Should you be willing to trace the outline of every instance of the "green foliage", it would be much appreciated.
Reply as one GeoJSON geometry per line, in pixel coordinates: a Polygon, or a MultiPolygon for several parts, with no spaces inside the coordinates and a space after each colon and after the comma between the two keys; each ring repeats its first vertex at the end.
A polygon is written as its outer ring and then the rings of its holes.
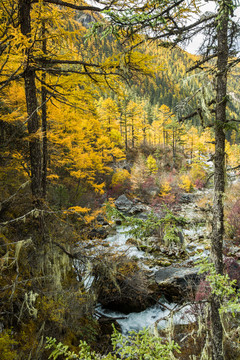
{"type": "Polygon", "coordinates": [[[150,330],[145,329],[137,333],[133,331],[127,337],[118,332],[114,327],[114,332],[112,336],[112,341],[114,353],[113,354],[109,353],[105,356],[101,356],[90,349],[86,342],[80,341],[79,350],[78,354],[70,351],[68,346],[56,342],[56,339],[51,338],[47,338],[47,343],[46,348],[49,349],[54,348],[49,357],[49,359],[55,360],[60,356],[64,356],[64,359],[68,360],[73,359],[96,360],[100,359],[105,360],[125,359],[132,360],[166,360],[175,359],[173,351],[179,352],[179,346],[172,341],[171,342],[163,341],[160,337],[151,334],[150,330]]]}
{"type": "Polygon", "coordinates": [[[228,273],[223,275],[217,273],[213,263],[208,262],[208,260],[204,258],[197,263],[201,266],[200,267],[199,273],[207,273],[206,279],[209,283],[211,289],[211,293],[217,295],[221,302],[221,306],[219,310],[220,314],[227,313],[232,313],[233,317],[235,314],[240,312],[240,291],[236,289],[236,280],[230,280],[228,273]]]}
{"type": "Polygon", "coordinates": [[[115,208],[108,204],[107,203],[106,209],[108,216],[113,217],[121,218],[125,227],[131,227],[127,231],[128,233],[138,239],[145,240],[156,232],[160,237],[162,236],[167,245],[170,245],[172,242],[179,243],[179,238],[177,235],[177,226],[184,225],[187,221],[183,217],[174,215],[164,204],[165,215],[161,219],[152,212],[147,215],[147,219],[141,219],[133,217],[125,216],[115,208]]]}
{"type": "Polygon", "coordinates": [[[115,351],[119,354],[121,359],[125,359],[134,360],[136,359],[147,360],[157,359],[166,360],[174,359],[173,352],[174,350],[180,353],[179,346],[172,341],[170,342],[164,341],[159,337],[152,334],[148,329],[144,329],[137,333],[133,331],[126,337],[119,333],[114,329],[114,333],[112,337],[113,346],[115,351]]]}
{"type": "Polygon", "coordinates": [[[78,354],[69,350],[69,346],[65,345],[60,342],[56,344],[56,339],[47,337],[47,342],[46,349],[54,348],[49,357],[49,359],[57,360],[56,359],[60,356],[64,356],[65,360],[76,359],[83,359],[88,360],[97,359],[95,352],[92,352],[89,347],[85,341],[80,341],[78,354]]]}
{"type": "Polygon", "coordinates": [[[169,245],[173,243],[178,244],[180,241],[179,237],[177,233],[176,228],[175,226],[167,226],[165,229],[164,237],[163,238],[165,245],[169,246],[169,245]]]}

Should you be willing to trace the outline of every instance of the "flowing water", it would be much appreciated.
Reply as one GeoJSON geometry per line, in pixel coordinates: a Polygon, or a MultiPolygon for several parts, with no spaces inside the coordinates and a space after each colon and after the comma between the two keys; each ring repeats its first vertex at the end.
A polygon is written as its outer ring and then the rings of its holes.
{"type": "MultiPolygon", "coordinates": [[[[177,310],[178,305],[174,303],[168,303],[163,298],[163,304],[159,303],[146,309],[146,310],[137,313],[133,312],[127,315],[123,313],[106,309],[100,306],[99,305],[97,309],[100,314],[117,319],[117,321],[120,325],[122,334],[125,335],[132,331],[136,332],[142,329],[147,327],[152,328],[156,326],[161,329],[166,328],[171,320],[170,314],[172,310],[177,310]]],[[[188,305],[180,310],[175,312],[172,319],[175,325],[180,324],[187,324],[196,320],[191,310],[191,307],[188,305]]]]}
{"type": "MultiPolygon", "coordinates": [[[[171,310],[175,309],[177,305],[173,303],[168,303],[162,298],[162,302],[148,308],[142,312],[126,314],[119,312],[106,309],[100,306],[97,309],[99,313],[113,318],[117,318],[122,330],[123,334],[127,334],[130,330],[138,331],[145,327],[157,325],[163,328],[167,326],[170,316],[171,310]]],[[[186,250],[189,255],[188,262],[193,262],[203,256],[209,256],[209,250],[208,240],[209,234],[206,228],[206,219],[203,218],[203,215],[194,202],[183,206],[180,215],[188,219],[189,225],[182,230],[185,240],[185,244],[186,250]]],[[[148,259],[150,260],[155,258],[152,255],[143,251],[139,250],[136,246],[126,243],[130,236],[127,231],[131,228],[124,228],[120,225],[117,229],[116,234],[109,236],[104,240],[105,244],[108,244],[108,252],[121,254],[120,253],[127,255],[130,258],[134,257],[139,260],[139,265],[148,270],[155,272],[159,267],[152,267],[150,268],[143,263],[148,259]]],[[[173,320],[175,324],[185,324],[196,320],[191,313],[191,308],[188,304],[188,306],[179,311],[174,312],[173,320]]]]}

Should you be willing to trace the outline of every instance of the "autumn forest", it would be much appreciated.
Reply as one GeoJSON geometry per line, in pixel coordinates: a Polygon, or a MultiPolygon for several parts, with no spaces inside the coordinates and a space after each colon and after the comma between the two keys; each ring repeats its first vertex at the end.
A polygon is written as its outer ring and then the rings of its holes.
{"type": "Polygon", "coordinates": [[[99,0],[88,2],[80,0],[0,0],[0,319],[0,359],[6,360],[89,359],[129,359],[240,360],[239,334],[240,240],[240,142],[239,125],[240,103],[239,24],[235,12],[239,6],[238,1],[220,0],[214,2],[217,10],[202,12],[202,1],[114,0],[99,0]],[[187,45],[200,31],[204,39],[197,56],[187,52],[187,45]]]}

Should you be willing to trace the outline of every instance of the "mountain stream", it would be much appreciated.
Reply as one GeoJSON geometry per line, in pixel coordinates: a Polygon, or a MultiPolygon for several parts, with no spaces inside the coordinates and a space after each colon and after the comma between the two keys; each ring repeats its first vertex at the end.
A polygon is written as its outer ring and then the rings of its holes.
{"type": "MultiPolygon", "coordinates": [[[[123,334],[127,334],[130,330],[138,331],[145,327],[157,326],[161,328],[165,328],[170,318],[171,310],[180,308],[179,312],[174,310],[173,321],[176,324],[186,324],[195,321],[194,317],[191,313],[190,305],[182,307],[174,303],[168,303],[163,297],[158,303],[141,312],[134,312],[127,315],[118,311],[114,311],[104,308],[100,305],[97,306],[97,313],[116,319],[120,326],[123,334]]],[[[209,236],[210,230],[208,224],[209,213],[206,210],[206,206],[202,207],[197,204],[197,200],[210,195],[209,190],[198,191],[194,197],[195,200],[186,204],[182,204],[180,212],[178,214],[188,220],[188,225],[181,230],[184,237],[184,245],[187,255],[187,260],[182,261],[180,266],[186,266],[190,267],[194,265],[194,262],[202,256],[208,256],[210,247],[209,242],[209,236]]],[[[153,266],[149,265],[154,258],[152,254],[140,250],[135,246],[126,242],[131,237],[128,233],[129,228],[124,228],[120,226],[116,229],[116,234],[108,236],[103,242],[108,246],[108,253],[122,253],[128,257],[138,259],[138,263],[143,269],[155,272],[160,269],[158,266],[153,266]]],[[[171,263],[178,266],[179,259],[171,263]]]]}

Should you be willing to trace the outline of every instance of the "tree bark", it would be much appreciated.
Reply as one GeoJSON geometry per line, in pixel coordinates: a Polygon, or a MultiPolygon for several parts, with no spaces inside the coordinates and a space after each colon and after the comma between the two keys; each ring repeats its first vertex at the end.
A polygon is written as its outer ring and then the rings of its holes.
{"type": "MultiPolygon", "coordinates": [[[[29,147],[30,155],[31,183],[31,187],[33,198],[34,203],[39,204],[41,197],[41,142],[39,130],[40,130],[40,123],[38,113],[37,94],[35,80],[35,69],[31,66],[30,55],[30,50],[26,49],[24,56],[25,56],[25,63],[24,76],[25,90],[28,118],[29,147]]],[[[19,20],[22,34],[30,39],[31,35],[31,0],[19,0],[19,20]]]]}
{"type": "MultiPolygon", "coordinates": [[[[42,197],[44,198],[46,197],[47,185],[47,173],[48,153],[48,149],[47,128],[47,91],[46,86],[43,84],[46,83],[46,74],[43,70],[42,77],[42,82],[43,82],[41,91],[42,99],[41,109],[42,111],[42,197]]],[[[42,49],[44,54],[47,54],[47,47],[46,32],[46,28],[44,20],[42,23],[42,38],[43,36],[42,45],[42,49]]]]}
{"type": "MultiPolygon", "coordinates": [[[[223,274],[223,258],[222,249],[223,245],[224,223],[223,201],[223,197],[225,189],[225,134],[224,127],[226,123],[227,82],[227,67],[229,54],[228,47],[228,34],[229,12],[229,5],[232,1],[218,1],[219,7],[219,17],[217,25],[218,52],[217,61],[217,73],[216,77],[217,83],[216,106],[216,110],[215,125],[214,129],[215,133],[215,145],[214,168],[214,191],[213,214],[213,222],[211,248],[211,255],[217,274],[223,274]]],[[[212,342],[213,346],[212,353],[213,360],[224,360],[223,347],[223,329],[219,313],[220,305],[220,301],[216,295],[213,295],[211,302],[211,310],[212,342]]]]}

